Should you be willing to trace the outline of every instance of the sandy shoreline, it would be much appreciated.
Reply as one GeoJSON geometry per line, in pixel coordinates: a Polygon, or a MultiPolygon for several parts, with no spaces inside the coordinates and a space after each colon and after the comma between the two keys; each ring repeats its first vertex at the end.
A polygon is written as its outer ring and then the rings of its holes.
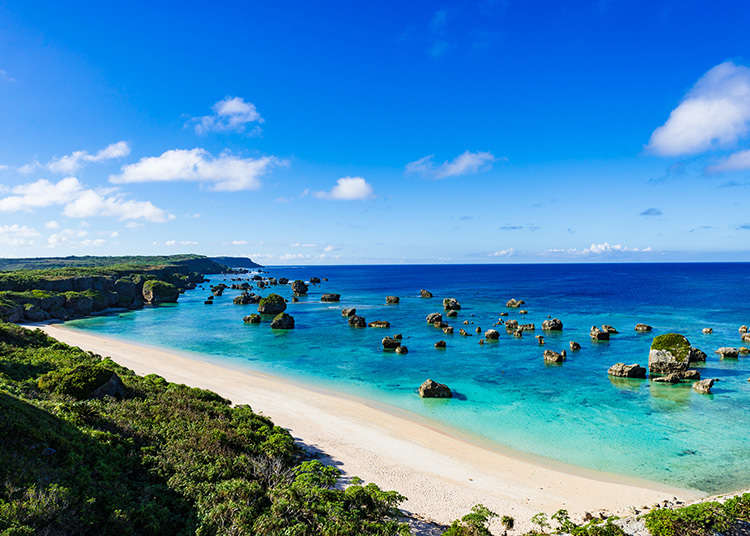
{"type": "Polygon", "coordinates": [[[551,513],[563,507],[573,514],[603,510],[625,514],[630,506],[642,507],[675,496],[686,502],[704,496],[699,491],[679,489],[587,470],[558,467],[507,454],[447,433],[423,421],[383,410],[356,399],[305,387],[270,375],[240,370],[157,348],[130,343],[52,324],[37,327],[61,341],[106,356],[140,374],[155,373],[171,381],[213,390],[236,403],[244,403],[273,419],[275,423],[290,430],[294,437],[313,449],[319,450],[347,476],[358,476],[383,488],[396,490],[409,498],[402,506],[405,510],[444,523],[466,514],[475,503],[482,503],[500,514],[514,516],[519,529],[526,529],[529,517],[540,511],[551,513]]]}

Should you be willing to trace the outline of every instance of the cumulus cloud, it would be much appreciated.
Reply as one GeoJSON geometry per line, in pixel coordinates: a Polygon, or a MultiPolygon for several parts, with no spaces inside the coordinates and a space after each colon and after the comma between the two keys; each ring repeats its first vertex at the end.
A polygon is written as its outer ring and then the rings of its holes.
{"type": "MultiPolygon", "coordinates": [[[[264,122],[253,103],[247,102],[240,97],[227,97],[212,106],[213,113],[205,116],[193,118],[189,123],[193,123],[196,134],[204,134],[211,131],[222,132],[227,131],[244,132],[248,124],[255,123],[259,124],[264,122]]],[[[253,132],[258,132],[260,128],[256,126],[253,132]]]]}
{"type": "Polygon", "coordinates": [[[315,192],[318,198],[338,200],[361,200],[373,197],[373,188],[363,177],[343,177],[338,179],[336,184],[330,191],[324,192],[315,192]]]}
{"type": "Polygon", "coordinates": [[[183,246],[194,245],[198,245],[198,242],[194,241],[182,240],[183,241],[173,240],[167,240],[169,241],[165,241],[165,245],[168,246],[176,246],[178,245],[183,246]]]}
{"type": "Polygon", "coordinates": [[[662,155],[679,155],[699,153],[711,149],[730,145],[747,134],[750,123],[750,68],[729,62],[724,62],[712,68],[702,76],[677,107],[671,113],[665,124],[657,128],[652,134],[648,147],[652,152],[662,155]]]}
{"type": "Polygon", "coordinates": [[[592,243],[588,248],[582,249],[582,254],[587,255],[598,255],[621,252],[651,252],[651,247],[643,248],[638,248],[630,247],[620,244],[609,244],[608,242],[598,243],[600,244],[592,243]]]}
{"type": "Polygon", "coordinates": [[[407,164],[406,169],[406,173],[418,174],[437,179],[466,175],[488,170],[497,159],[494,155],[489,152],[471,152],[467,150],[452,160],[446,161],[437,166],[434,161],[434,155],[429,155],[407,164]]]}
{"type": "Polygon", "coordinates": [[[48,169],[53,172],[63,174],[76,172],[85,162],[99,162],[124,157],[130,154],[130,147],[126,141],[121,141],[111,144],[92,155],[86,151],[80,150],[59,158],[51,160],[47,165],[48,169]]]}
{"type": "Polygon", "coordinates": [[[662,211],[660,209],[651,207],[653,208],[648,208],[644,210],[639,214],[642,216],[659,216],[663,215],[662,211]]]}
{"type": "Polygon", "coordinates": [[[274,167],[287,165],[287,162],[272,156],[256,158],[242,158],[225,153],[215,158],[202,148],[196,148],[191,150],[173,149],[155,157],[145,157],[135,163],[123,166],[120,175],[110,175],[109,181],[116,184],[131,183],[185,181],[206,182],[211,184],[213,189],[217,191],[257,190],[261,185],[260,179],[274,167]]]}
{"type": "Polygon", "coordinates": [[[709,166],[707,170],[710,172],[717,172],[740,171],[750,169],[750,150],[745,150],[743,151],[735,152],[723,160],[713,166],[709,166]]]}
{"type": "Polygon", "coordinates": [[[504,249],[496,251],[490,254],[490,256],[497,257],[508,257],[513,255],[514,253],[514,249],[512,248],[507,248],[509,249],[504,249]]]}
{"type": "Polygon", "coordinates": [[[29,211],[56,205],[63,205],[63,215],[73,218],[83,218],[99,216],[115,217],[121,220],[136,220],[140,219],[153,222],[164,222],[174,217],[148,201],[135,201],[127,199],[120,193],[102,193],[84,187],[76,177],[66,177],[55,183],[43,179],[27,184],[18,185],[11,190],[11,195],[0,199],[0,212],[29,211]]]}
{"type": "Polygon", "coordinates": [[[22,246],[33,245],[34,239],[41,234],[35,229],[24,225],[13,224],[11,225],[4,225],[0,226],[0,245],[13,247],[22,246]]]}
{"type": "Polygon", "coordinates": [[[52,230],[60,228],[60,224],[56,221],[54,220],[50,220],[52,221],[47,221],[45,224],[45,228],[52,230]]]}

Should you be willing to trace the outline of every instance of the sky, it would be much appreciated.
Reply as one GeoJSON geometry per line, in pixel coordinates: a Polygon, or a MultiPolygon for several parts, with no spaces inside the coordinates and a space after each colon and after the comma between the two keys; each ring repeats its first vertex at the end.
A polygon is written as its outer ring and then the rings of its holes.
{"type": "Polygon", "coordinates": [[[750,261],[750,7],[745,1],[646,1],[603,0],[556,2],[481,0],[474,2],[158,2],[3,2],[0,6],[0,257],[195,253],[249,257],[264,264],[750,261]]]}

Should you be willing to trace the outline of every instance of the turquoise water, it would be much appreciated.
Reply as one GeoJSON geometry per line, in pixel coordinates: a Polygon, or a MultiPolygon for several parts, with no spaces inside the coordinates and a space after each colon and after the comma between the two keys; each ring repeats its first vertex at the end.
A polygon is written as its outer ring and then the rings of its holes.
{"type": "MultiPolygon", "coordinates": [[[[244,325],[241,318],[256,308],[231,304],[238,291],[227,290],[212,307],[203,304],[208,288],[186,292],[178,304],[68,322],[69,326],[137,342],[202,353],[245,367],[308,382],[388,404],[514,449],[589,468],[712,492],[730,491],[750,486],[750,358],[721,362],[712,351],[721,346],[741,346],[737,327],[750,323],[750,264],[522,265],[268,267],[269,275],[291,278],[328,277],[329,281],[310,288],[310,294],[286,310],[295,317],[296,330],[274,333],[267,324],[244,325]],[[652,336],[676,330],[710,355],[700,370],[703,377],[720,377],[712,395],[699,395],[688,384],[672,386],[642,380],[609,378],[606,371],[615,361],[646,365],[652,336]],[[502,310],[522,323],[535,322],[538,333],[547,314],[561,318],[565,326],[561,334],[545,333],[546,346],[539,347],[532,333],[519,340],[501,331],[500,342],[478,345],[479,336],[462,337],[457,334],[466,319],[485,330],[493,326],[502,310]],[[427,313],[442,312],[441,298],[454,295],[463,306],[457,319],[447,319],[456,329],[456,335],[446,335],[425,323],[427,313]],[[422,400],[415,389],[428,377],[448,384],[458,396],[450,400],[422,400]],[[339,310],[352,305],[369,321],[389,320],[392,329],[350,329],[339,310]],[[561,366],[544,366],[542,349],[566,350],[571,339],[583,346],[561,366]],[[402,332],[409,354],[383,353],[380,342],[383,335],[402,332]],[[608,342],[592,343],[587,336],[590,326],[611,323],[621,332],[608,342]],[[504,306],[511,296],[526,300],[527,316],[504,306]],[[319,303],[323,292],[342,293],[340,304],[319,303]],[[638,321],[654,326],[652,334],[637,334],[633,328],[638,321]],[[400,295],[400,305],[385,305],[385,295],[400,295]],[[419,288],[432,290],[435,299],[418,298],[419,288]],[[447,351],[434,350],[434,341],[447,340],[447,351]],[[713,327],[713,335],[702,335],[702,327],[713,327]]],[[[290,288],[279,286],[272,290],[289,298],[290,288]]],[[[212,284],[224,280],[224,276],[212,276],[212,284]]]]}

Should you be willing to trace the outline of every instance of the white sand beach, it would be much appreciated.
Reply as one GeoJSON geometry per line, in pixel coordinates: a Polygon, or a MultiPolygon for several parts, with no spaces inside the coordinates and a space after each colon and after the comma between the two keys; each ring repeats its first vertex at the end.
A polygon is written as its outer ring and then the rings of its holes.
{"type": "Polygon", "coordinates": [[[64,342],[106,356],[140,374],[155,373],[170,381],[213,390],[237,404],[248,404],[291,432],[300,442],[322,452],[348,476],[356,475],[383,488],[396,490],[409,498],[402,506],[408,511],[444,524],[468,512],[474,503],[482,503],[500,514],[514,516],[519,530],[528,527],[528,519],[540,510],[549,513],[565,507],[572,515],[605,510],[612,513],[627,513],[631,506],[639,507],[675,497],[689,502],[703,495],[694,490],[683,490],[535,459],[482,444],[449,432],[418,417],[385,410],[365,401],[307,387],[276,377],[220,365],[176,352],[126,342],[56,325],[38,326],[48,334],[64,342]]]}

